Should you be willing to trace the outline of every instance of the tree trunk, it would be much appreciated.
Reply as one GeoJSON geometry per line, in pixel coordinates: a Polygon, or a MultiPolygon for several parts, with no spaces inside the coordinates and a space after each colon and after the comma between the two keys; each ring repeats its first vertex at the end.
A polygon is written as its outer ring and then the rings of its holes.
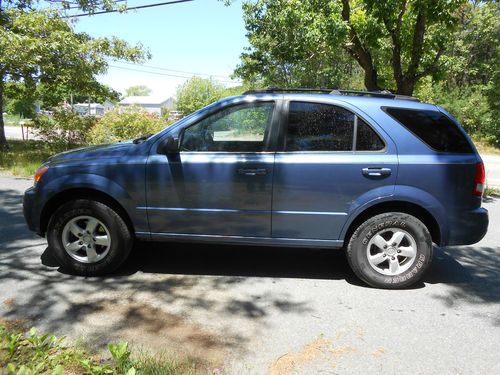
{"type": "Polygon", "coordinates": [[[5,135],[5,128],[3,114],[3,104],[4,86],[3,75],[0,75],[0,149],[8,149],[8,144],[5,135]]]}
{"type": "Polygon", "coordinates": [[[368,91],[376,91],[380,90],[378,83],[378,78],[377,71],[370,53],[364,46],[350,22],[350,7],[349,0],[342,0],[342,18],[349,26],[349,31],[350,43],[347,49],[348,53],[357,61],[364,71],[364,83],[368,91]]]}
{"type": "Polygon", "coordinates": [[[416,83],[417,79],[412,79],[405,77],[405,78],[398,82],[397,83],[397,88],[396,93],[402,95],[412,96],[416,83]]]}

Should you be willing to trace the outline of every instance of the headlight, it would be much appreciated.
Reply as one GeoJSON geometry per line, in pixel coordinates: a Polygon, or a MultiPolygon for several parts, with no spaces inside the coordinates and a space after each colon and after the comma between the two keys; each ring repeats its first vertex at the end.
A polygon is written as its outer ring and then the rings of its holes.
{"type": "Polygon", "coordinates": [[[36,173],[34,179],[34,185],[36,185],[37,184],[48,169],[50,167],[47,165],[44,166],[39,168],[36,173]]]}

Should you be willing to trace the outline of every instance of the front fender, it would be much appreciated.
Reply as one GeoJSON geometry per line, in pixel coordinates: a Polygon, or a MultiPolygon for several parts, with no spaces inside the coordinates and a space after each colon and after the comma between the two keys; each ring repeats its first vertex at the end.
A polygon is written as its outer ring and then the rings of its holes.
{"type": "Polygon", "coordinates": [[[128,214],[135,228],[148,228],[147,219],[143,216],[134,215],[136,204],[124,187],[112,180],[103,176],[89,173],[79,173],[77,174],[68,174],[51,179],[41,186],[38,192],[39,201],[44,203],[41,209],[41,213],[49,201],[57,195],[73,189],[90,189],[99,191],[109,196],[118,202],[128,214]]]}

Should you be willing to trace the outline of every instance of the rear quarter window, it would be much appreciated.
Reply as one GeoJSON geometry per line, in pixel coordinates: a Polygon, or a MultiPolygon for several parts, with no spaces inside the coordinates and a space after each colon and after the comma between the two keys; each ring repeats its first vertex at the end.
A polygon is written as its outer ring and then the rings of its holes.
{"type": "Polygon", "coordinates": [[[383,109],[387,113],[430,147],[436,151],[454,153],[473,153],[473,150],[466,137],[460,130],[458,125],[442,112],[431,110],[420,110],[401,108],[387,107],[383,109]]]}

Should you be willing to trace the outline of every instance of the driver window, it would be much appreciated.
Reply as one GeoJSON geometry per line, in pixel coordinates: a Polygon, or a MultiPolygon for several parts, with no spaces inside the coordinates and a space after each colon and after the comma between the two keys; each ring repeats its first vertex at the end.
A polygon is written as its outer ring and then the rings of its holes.
{"type": "Polygon", "coordinates": [[[251,103],[222,110],[192,126],[185,129],[182,139],[181,146],[181,151],[200,151],[223,152],[259,152],[264,150],[266,129],[270,126],[274,107],[274,103],[251,103]]]}

